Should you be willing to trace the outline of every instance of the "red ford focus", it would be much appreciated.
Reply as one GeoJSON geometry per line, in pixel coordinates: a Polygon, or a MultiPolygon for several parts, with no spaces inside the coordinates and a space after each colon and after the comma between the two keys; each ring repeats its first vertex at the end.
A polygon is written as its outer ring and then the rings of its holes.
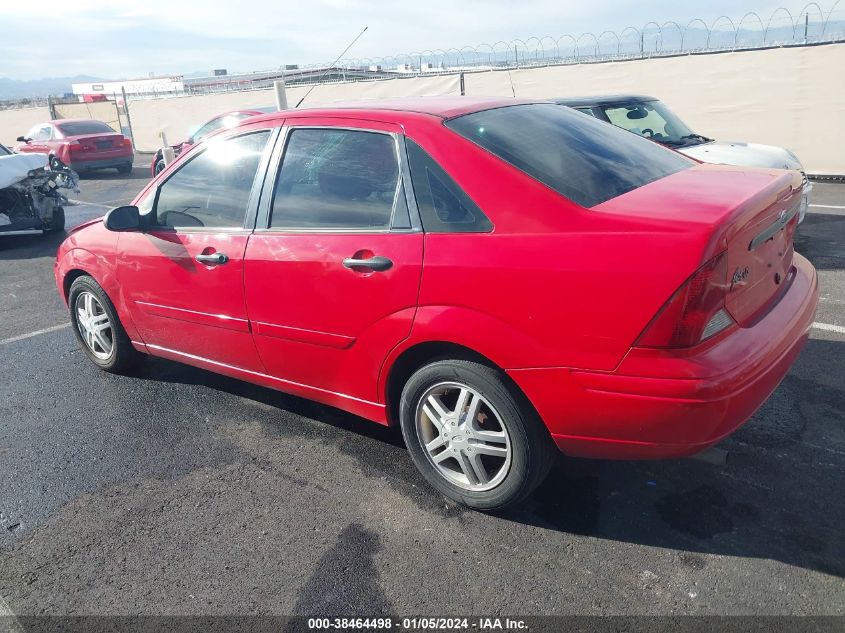
{"type": "Polygon", "coordinates": [[[552,104],[460,98],[413,101],[285,112],[250,119],[191,148],[152,181],[134,202],[72,232],[59,249],[54,274],[79,340],[90,360],[109,372],[125,371],[144,354],[168,358],[326,403],[387,425],[400,424],[411,456],[431,485],[447,496],[478,509],[500,509],[523,499],[545,477],[557,448],[568,455],[604,458],[664,458],[694,454],[717,442],[747,420],[780,383],[807,338],[819,294],[814,268],[792,248],[803,184],[799,172],[704,165],[622,130],[552,104]]]}

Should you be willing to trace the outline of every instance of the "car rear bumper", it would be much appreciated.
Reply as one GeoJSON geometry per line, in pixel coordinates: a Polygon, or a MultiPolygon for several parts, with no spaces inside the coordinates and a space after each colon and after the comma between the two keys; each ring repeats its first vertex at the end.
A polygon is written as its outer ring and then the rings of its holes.
{"type": "Polygon", "coordinates": [[[815,270],[806,259],[795,254],[795,275],[780,301],[761,319],[751,327],[735,328],[711,343],[686,352],[633,348],[614,372],[593,372],[559,368],[523,369],[507,371],[533,403],[561,451],[574,456],[614,459],[640,459],[681,457],[702,451],[731,433],[751,417],[779,385],[808,338],[818,299],[818,284],[815,270]]]}
{"type": "Polygon", "coordinates": [[[119,167],[127,164],[131,165],[134,160],[134,152],[130,154],[106,158],[74,158],[69,167],[75,171],[115,167],[119,167]]]}

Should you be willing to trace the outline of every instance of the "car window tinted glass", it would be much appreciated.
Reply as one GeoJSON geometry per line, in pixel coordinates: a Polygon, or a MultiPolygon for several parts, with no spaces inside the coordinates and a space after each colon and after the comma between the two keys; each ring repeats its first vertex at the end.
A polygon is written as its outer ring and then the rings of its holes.
{"type": "Polygon", "coordinates": [[[74,136],[88,134],[104,134],[113,133],[116,131],[104,122],[92,121],[71,122],[59,124],[58,127],[65,136],[74,136]]]}
{"type": "Polygon", "coordinates": [[[155,208],[156,225],[171,228],[242,227],[246,213],[251,189],[256,176],[261,157],[270,135],[269,130],[210,143],[207,149],[184,165],[160,186],[155,208]]]}
{"type": "Polygon", "coordinates": [[[0,145],[0,155],[10,155],[12,152],[7,148],[1,144],[0,145]]]}
{"type": "Polygon", "coordinates": [[[291,132],[276,185],[270,224],[273,228],[385,229],[390,226],[399,180],[398,158],[393,138],[386,134],[362,131],[330,129],[296,129],[291,132]]]}
{"type": "Polygon", "coordinates": [[[493,228],[489,220],[462,189],[452,179],[439,164],[414,141],[407,139],[406,144],[414,191],[424,230],[428,232],[487,232],[493,228]]]}
{"type": "Polygon", "coordinates": [[[525,104],[483,111],[457,117],[447,122],[447,126],[573,201],[585,207],[591,207],[693,165],[693,161],[651,142],[565,107],[553,104],[525,104]]]}
{"type": "Polygon", "coordinates": [[[675,114],[659,101],[647,101],[614,106],[605,106],[604,111],[611,123],[619,127],[642,136],[664,143],[680,144],[693,133],[675,114]]]}

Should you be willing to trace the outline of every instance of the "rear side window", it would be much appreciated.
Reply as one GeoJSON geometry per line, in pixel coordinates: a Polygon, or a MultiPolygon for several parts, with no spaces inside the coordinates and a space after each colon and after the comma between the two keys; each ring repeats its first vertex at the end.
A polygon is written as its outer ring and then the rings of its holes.
{"type": "Polygon", "coordinates": [[[590,207],[692,166],[694,162],[679,154],[608,124],[582,115],[572,109],[553,104],[527,104],[511,106],[468,114],[446,121],[448,127],[580,205],[590,207]]]}
{"type": "Polygon", "coordinates": [[[271,228],[308,229],[323,229],[384,230],[390,227],[394,206],[402,206],[407,217],[407,206],[402,191],[399,187],[399,165],[394,138],[389,134],[341,129],[304,129],[293,129],[290,134],[275,190],[270,223],[271,228]]]}
{"type": "Polygon", "coordinates": [[[116,131],[105,123],[92,120],[88,121],[72,122],[59,124],[58,127],[65,136],[74,136],[86,134],[102,134],[113,133],[116,131]]]}
{"type": "Polygon", "coordinates": [[[410,165],[411,176],[415,197],[420,213],[423,229],[427,232],[488,232],[493,229],[491,222],[470,198],[432,157],[411,139],[406,139],[406,149],[410,165]]]}

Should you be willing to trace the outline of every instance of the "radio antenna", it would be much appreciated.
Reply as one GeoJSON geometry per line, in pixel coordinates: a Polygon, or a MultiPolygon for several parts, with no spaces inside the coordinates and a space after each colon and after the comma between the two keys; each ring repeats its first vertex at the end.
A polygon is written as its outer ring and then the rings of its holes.
{"type": "Polygon", "coordinates": [[[367,30],[369,26],[365,26],[363,30],[356,36],[344,50],[324,72],[319,76],[317,80],[295,106],[297,109],[327,73],[334,68],[337,63],[367,30]]]}

